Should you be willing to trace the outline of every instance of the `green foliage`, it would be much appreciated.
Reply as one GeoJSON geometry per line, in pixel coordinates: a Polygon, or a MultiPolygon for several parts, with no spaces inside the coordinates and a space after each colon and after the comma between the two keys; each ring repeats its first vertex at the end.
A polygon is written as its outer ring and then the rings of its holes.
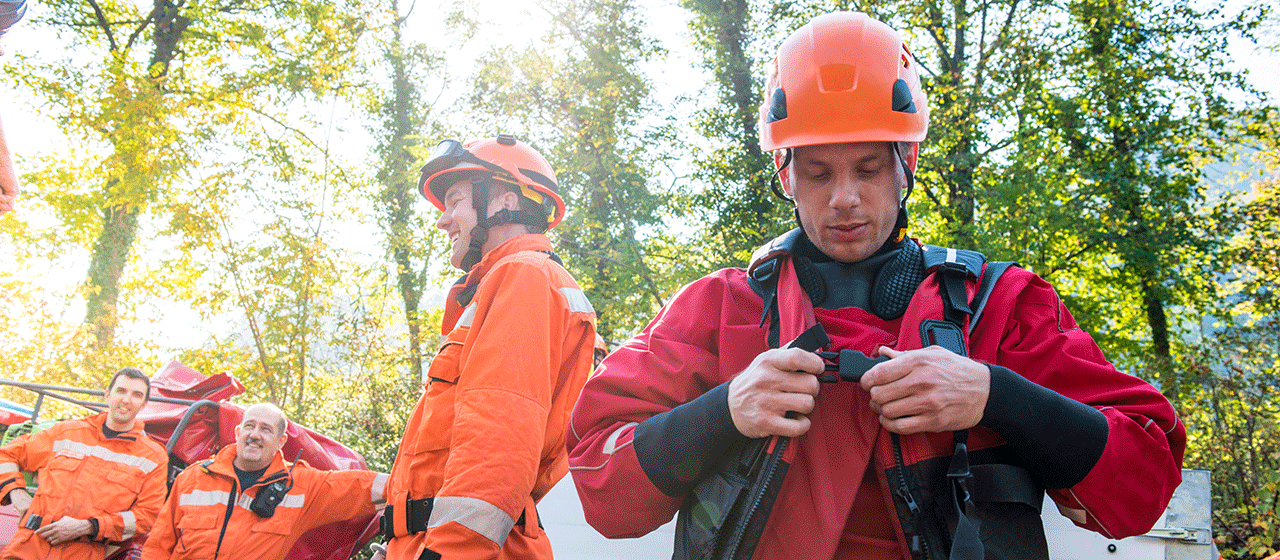
{"type": "Polygon", "coordinates": [[[717,97],[704,101],[694,119],[694,130],[700,138],[687,143],[694,148],[692,181],[684,190],[691,212],[709,226],[698,231],[708,267],[744,266],[753,250],[795,225],[791,206],[776,199],[770,187],[773,169],[772,157],[760,151],[757,124],[757,110],[763,89],[762,63],[772,58],[772,53],[760,55],[755,38],[769,26],[760,21],[747,0],[686,0],[681,4],[693,14],[689,27],[695,38],[695,47],[703,56],[702,65],[712,73],[717,97]]]}
{"type": "Polygon", "coordinates": [[[421,299],[427,286],[428,256],[445,250],[445,239],[422,211],[424,204],[414,205],[420,198],[417,188],[416,162],[431,145],[431,140],[444,137],[443,124],[429,120],[432,109],[423,98],[421,84],[434,80],[447,81],[448,70],[441,55],[425,45],[404,41],[406,16],[401,15],[398,0],[391,0],[389,8],[391,21],[375,33],[382,55],[380,59],[369,61],[367,72],[389,74],[392,82],[370,84],[362,94],[366,112],[378,117],[378,126],[368,127],[378,140],[374,153],[379,164],[376,177],[379,188],[374,197],[389,264],[393,266],[409,333],[406,357],[408,377],[421,379],[423,360],[421,299]]]}
{"type": "Polygon", "coordinates": [[[27,172],[21,210],[0,220],[0,343],[0,376],[93,388],[126,363],[153,371],[173,356],[205,373],[231,372],[250,388],[243,402],[276,401],[293,417],[362,452],[374,469],[389,470],[439,330],[439,296],[450,274],[434,210],[416,194],[417,168],[438,139],[516,133],[551,160],[570,213],[550,237],[598,310],[600,330],[613,345],[640,329],[679,286],[720,266],[741,266],[753,248],[793,226],[791,209],[770,195],[771,155],[760,153],[755,125],[765,66],[781,38],[815,15],[835,9],[863,9],[901,29],[923,67],[933,113],[911,207],[915,237],[1018,262],[1052,281],[1076,317],[1121,367],[1153,378],[1180,408],[1191,433],[1186,465],[1214,471],[1215,532],[1227,558],[1259,557],[1277,547],[1276,473],[1280,468],[1275,395],[1280,273],[1280,142],[1275,107],[1262,106],[1228,61],[1227,36],[1253,37],[1275,50],[1275,13],[1257,7],[1230,14],[1219,1],[1192,5],[1162,0],[804,1],[682,0],[698,65],[709,78],[705,96],[668,106],[655,100],[653,69],[678,64],[647,30],[643,5],[632,0],[552,0],[524,5],[543,36],[534,44],[507,44],[470,5],[433,4],[432,30],[422,30],[397,0],[269,2],[129,3],[52,0],[31,24],[57,32],[59,44],[7,63],[5,76],[55,122],[62,136],[53,154],[18,153],[27,172]],[[1271,171],[1243,196],[1211,189],[1202,169],[1242,144],[1260,148],[1256,158],[1271,171]],[[194,341],[166,338],[170,308],[192,312],[194,341]],[[459,62],[477,38],[488,48],[472,65],[459,62]],[[1227,326],[1205,327],[1204,315],[1227,326]]]}
{"type": "Polygon", "coordinates": [[[1212,473],[1214,533],[1224,558],[1264,558],[1280,548],[1280,447],[1280,401],[1275,397],[1280,386],[1280,346],[1280,324],[1274,318],[1252,324],[1229,323],[1228,327],[1215,329],[1212,337],[1189,352],[1179,365],[1186,371],[1176,400],[1188,430],[1189,445],[1185,463],[1186,467],[1209,469],[1212,473]]]}
{"type": "Polygon", "coordinates": [[[567,218],[551,232],[558,251],[596,308],[599,332],[612,342],[640,329],[682,279],[658,274],[651,263],[659,257],[648,233],[662,224],[664,196],[650,189],[666,134],[662,128],[648,128],[640,119],[648,108],[649,84],[635,66],[660,54],[656,46],[641,32],[638,12],[629,0],[586,1],[564,0],[542,5],[550,24],[544,46],[490,50],[480,61],[471,101],[487,128],[520,130],[552,162],[567,209],[567,218]]]}

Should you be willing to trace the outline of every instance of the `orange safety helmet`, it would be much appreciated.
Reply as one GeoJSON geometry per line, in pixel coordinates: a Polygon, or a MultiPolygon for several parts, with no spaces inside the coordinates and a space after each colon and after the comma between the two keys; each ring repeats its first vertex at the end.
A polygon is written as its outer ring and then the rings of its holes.
{"type": "Polygon", "coordinates": [[[929,108],[916,67],[916,61],[897,32],[887,25],[861,12],[836,12],[816,17],[793,33],[782,43],[769,71],[765,100],[759,111],[759,136],[761,149],[767,152],[807,145],[875,141],[917,143],[925,138],[928,127],[929,108]]]}
{"type": "Polygon", "coordinates": [[[510,135],[499,135],[495,137],[468,142],[464,145],[454,140],[443,140],[422,169],[418,187],[422,195],[440,210],[444,210],[443,198],[447,189],[458,181],[478,172],[488,173],[496,180],[520,187],[521,194],[541,206],[547,215],[547,229],[554,228],[565,216],[565,203],[557,192],[557,182],[551,166],[543,156],[530,146],[510,135]]]}

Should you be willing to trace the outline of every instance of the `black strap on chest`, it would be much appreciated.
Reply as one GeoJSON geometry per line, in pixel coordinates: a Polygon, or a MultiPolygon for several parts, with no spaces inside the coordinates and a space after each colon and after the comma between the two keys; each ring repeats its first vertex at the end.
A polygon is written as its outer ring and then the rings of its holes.
{"type": "MultiPolygon", "coordinates": [[[[936,275],[942,284],[943,320],[925,320],[920,327],[922,346],[937,345],[967,357],[968,352],[963,329],[967,322],[971,331],[975,327],[998,280],[1014,262],[994,262],[987,265],[984,273],[985,256],[978,252],[926,245],[922,248],[925,273],[936,275]],[[971,301],[967,296],[967,283],[981,279],[976,296],[971,301]]],[[[788,257],[788,252],[794,245],[799,234],[799,229],[791,231],[758,250],[748,271],[750,286],[762,299],[761,327],[768,324],[767,341],[770,348],[780,347],[779,312],[777,305],[777,289],[780,260],[788,257]]],[[[877,278],[877,282],[894,280],[877,278]]],[[[873,295],[881,292],[873,287],[873,295]]]]}
{"type": "MultiPolygon", "coordinates": [[[[942,286],[943,320],[924,320],[920,326],[922,346],[937,345],[963,356],[969,355],[963,329],[970,321],[974,308],[967,296],[967,284],[981,277],[985,257],[981,253],[925,245],[924,250],[924,261],[925,269],[933,272],[942,286]]],[[[979,293],[975,299],[985,299],[987,294],[979,293]]]]}
{"type": "Polygon", "coordinates": [[[220,552],[221,546],[225,537],[229,521],[232,515],[238,492],[238,483],[234,478],[231,482],[231,487],[224,517],[215,551],[214,559],[216,560],[220,552]]]}

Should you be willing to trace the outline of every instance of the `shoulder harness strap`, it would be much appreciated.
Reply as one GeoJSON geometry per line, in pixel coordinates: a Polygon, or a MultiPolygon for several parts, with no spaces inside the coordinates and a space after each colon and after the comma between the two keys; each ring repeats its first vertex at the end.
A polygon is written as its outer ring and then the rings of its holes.
{"type": "Polygon", "coordinates": [[[924,263],[927,274],[936,274],[941,285],[944,310],[944,320],[924,320],[920,326],[922,345],[939,345],[959,355],[968,355],[964,332],[964,328],[973,312],[967,294],[967,282],[978,280],[986,257],[979,252],[924,245],[924,263]]]}
{"type": "Polygon", "coordinates": [[[770,348],[779,348],[779,325],[777,303],[777,292],[778,272],[781,267],[781,259],[789,256],[801,234],[801,228],[795,228],[769,242],[754,252],[747,270],[750,287],[763,299],[763,309],[760,325],[770,324],[766,340],[770,348]]]}
{"type": "MultiPolygon", "coordinates": [[[[944,321],[926,320],[921,325],[922,343],[937,344],[963,356],[968,356],[964,327],[967,322],[970,334],[980,319],[986,303],[998,280],[1013,262],[992,263],[983,270],[985,256],[978,252],[926,246],[925,251],[926,268],[938,275],[943,287],[944,321]],[[967,298],[967,282],[980,281],[978,289],[972,301],[967,298]]],[[[976,512],[973,499],[974,485],[974,472],[971,468],[967,451],[967,429],[953,432],[953,453],[947,473],[950,488],[951,506],[957,517],[952,537],[951,559],[978,560],[985,556],[975,517],[976,512]]]]}

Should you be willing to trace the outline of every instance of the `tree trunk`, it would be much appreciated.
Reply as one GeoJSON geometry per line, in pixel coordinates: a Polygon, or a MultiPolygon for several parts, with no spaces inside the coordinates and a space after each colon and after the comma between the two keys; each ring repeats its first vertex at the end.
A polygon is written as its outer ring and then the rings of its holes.
{"type": "Polygon", "coordinates": [[[137,231],[139,210],[136,206],[116,205],[102,209],[103,227],[95,243],[87,278],[88,289],[85,322],[90,325],[95,338],[94,349],[101,350],[113,342],[117,321],[116,309],[120,282],[137,231]]]}
{"type": "Polygon", "coordinates": [[[1147,317],[1151,330],[1153,347],[1158,363],[1163,364],[1170,363],[1171,356],[1168,321],[1164,307],[1164,303],[1154,287],[1154,280],[1143,279],[1142,296],[1147,317]]]}
{"type": "Polygon", "coordinates": [[[930,112],[938,129],[931,136],[948,139],[949,144],[937,171],[947,195],[942,212],[950,238],[947,243],[960,247],[974,247],[973,225],[975,206],[975,172],[983,157],[975,153],[977,132],[975,113],[975,97],[982,95],[980,86],[983,76],[975,74],[973,84],[966,83],[966,74],[972,71],[968,42],[969,30],[968,10],[964,0],[954,0],[949,3],[953,18],[949,26],[942,13],[948,6],[943,2],[934,3],[928,11],[930,18],[929,30],[951,30],[950,41],[940,32],[934,34],[940,70],[935,82],[935,95],[930,98],[930,112]]]}
{"type": "Polygon", "coordinates": [[[407,148],[407,140],[419,123],[414,114],[414,87],[409,77],[402,39],[402,29],[405,19],[398,14],[398,2],[392,1],[392,8],[397,15],[392,27],[393,35],[387,58],[392,68],[394,81],[393,104],[390,108],[391,128],[385,167],[380,175],[384,184],[382,196],[389,225],[388,239],[391,255],[396,267],[397,287],[402,300],[409,334],[409,365],[414,379],[422,379],[422,363],[420,302],[422,295],[422,281],[412,261],[410,225],[414,192],[403,185],[404,171],[411,168],[414,158],[407,148]]]}
{"type": "Polygon", "coordinates": [[[686,0],[683,5],[696,15],[700,31],[711,37],[704,47],[708,52],[705,65],[712,71],[720,93],[720,101],[735,124],[723,131],[724,139],[736,145],[734,160],[727,171],[736,175],[729,182],[743,189],[743,193],[728,193],[718,228],[725,232],[732,231],[734,236],[742,236],[740,240],[726,240],[729,250],[754,248],[768,241],[773,233],[765,228],[741,227],[741,222],[756,223],[760,216],[769,216],[776,208],[769,186],[770,176],[768,160],[760,150],[757,124],[760,87],[752,71],[756,64],[750,55],[749,27],[751,18],[751,4],[745,0],[686,0]]]}
{"type": "MultiPolygon", "coordinates": [[[[113,204],[102,209],[103,227],[94,246],[86,282],[87,294],[85,324],[90,325],[95,338],[95,349],[101,350],[113,342],[118,318],[116,313],[120,291],[120,284],[137,231],[139,215],[143,212],[144,203],[141,199],[128,202],[113,204]]],[[[165,0],[156,0],[150,17],[154,23],[152,56],[150,60],[149,77],[157,88],[161,79],[166,75],[177,50],[177,44],[191,20],[181,15],[181,5],[165,0]]],[[[114,39],[108,22],[102,20],[101,24],[113,50],[120,49],[114,39]]],[[[103,193],[113,193],[119,185],[118,179],[110,179],[103,193]]]]}

